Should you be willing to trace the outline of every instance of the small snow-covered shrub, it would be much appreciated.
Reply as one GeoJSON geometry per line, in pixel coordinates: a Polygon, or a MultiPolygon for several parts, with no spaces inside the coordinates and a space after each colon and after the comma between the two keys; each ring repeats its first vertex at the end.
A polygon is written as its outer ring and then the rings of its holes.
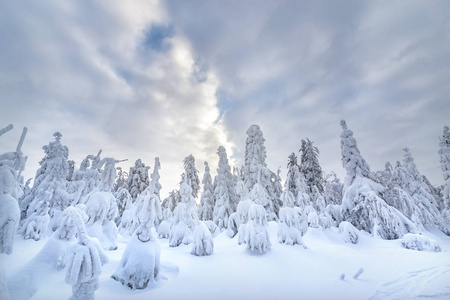
{"type": "Polygon", "coordinates": [[[426,251],[441,252],[442,248],[440,246],[436,241],[429,238],[425,236],[418,234],[411,234],[409,233],[404,235],[401,241],[402,246],[408,249],[422,251],[426,251]]]}
{"type": "Polygon", "coordinates": [[[344,242],[356,244],[357,243],[359,238],[358,231],[352,224],[346,221],[344,221],[339,224],[339,233],[342,235],[344,242]]]}
{"type": "Polygon", "coordinates": [[[231,214],[228,219],[227,234],[230,238],[233,238],[238,232],[238,227],[239,221],[238,216],[236,212],[235,212],[231,214]]]}
{"type": "Polygon", "coordinates": [[[298,216],[294,209],[290,207],[284,207],[280,209],[279,213],[278,238],[278,242],[287,244],[288,245],[294,245],[296,244],[303,245],[301,237],[301,233],[299,229],[298,230],[299,225],[299,221],[298,216]]]}
{"type": "MultiPolygon", "coordinates": [[[[253,251],[259,251],[261,254],[269,250],[271,246],[270,240],[267,228],[266,210],[265,210],[264,206],[258,204],[254,204],[250,207],[248,215],[249,220],[245,227],[245,243],[247,244],[247,248],[253,251]]],[[[241,233],[238,234],[241,236],[241,233]]]]}
{"type": "Polygon", "coordinates": [[[148,236],[149,240],[141,241],[142,236],[134,234],[128,243],[118,267],[111,277],[115,280],[118,281],[132,289],[143,289],[147,287],[149,282],[155,281],[159,272],[160,264],[160,247],[157,241],[151,234],[148,236]]]}
{"type": "Polygon", "coordinates": [[[199,224],[196,228],[194,232],[194,239],[191,254],[198,256],[202,256],[211,255],[213,252],[214,246],[214,242],[211,233],[208,228],[203,222],[199,222],[199,224]]]}
{"type": "Polygon", "coordinates": [[[203,222],[206,226],[210,232],[213,237],[217,234],[220,233],[220,230],[217,230],[218,228],[216,224],[211,220],[206,220],[208,221],[203,221],[203,222]]]}
{"type": "Polygon", "coordinates": [[[310,211],[308,214],[307,222],[308,220],[309,227],[316,228],[318,228],[320,224],[320,221],[319,216],[318,216],[316,211],[314,210],[310,211]]]}
{"type": "Polygon", "coordinates": [[[158,237],[167,239],[170,237],[170,233],[172,224],[170,221],[171,220],[163,220],[160,224],[158,228],[158,237]]]}

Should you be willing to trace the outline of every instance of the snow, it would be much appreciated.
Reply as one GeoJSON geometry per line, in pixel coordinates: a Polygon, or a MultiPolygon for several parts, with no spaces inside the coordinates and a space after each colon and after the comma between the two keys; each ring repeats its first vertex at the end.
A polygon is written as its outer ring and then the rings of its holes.
{"type": "Polygon", "coordinates": [[[434,240],[422,235],[416,234],[407,234],[405,235],[404,235],[401,242],[403,247],[414,250],[423,251],[428,251],[441,252],[442,250],[439,244],[434,240]]]}
{"type": "MultiPolygon", "coordinates": [[[[119,236],[117,251],[107,252],[109,263],[103,266],[99,281],[99,287],[95,294],[96,299],[233,299],[293,299],[301,297],[307,299],[396,299],[417,297],[421,295],[434,296],[438,299],[448,299],[450,292],[448,285],[450,270],[450,256],[447,252],[450,248],[450,238],[438,232],[427,232],[428,237],[439,242],[444,252],[412,251],[402,247],[400,240],[383,240],[361,231],[357,244],[344,243],[338,229],[334,227],[324,230],[320,228],[310,228],[302,238],[307,250],[298,245],[290,246],[275,242],[277,238],[278,223],[269,221],[269,235],[272,242],[271,249],[263,255],[251,252],[238,243],[237,236],[231,240],[224,231],[214,239],[214,255],[197,257],[191,254],[192,245],[181,245],[175,248],[169,247],[168,239],[158,239],[161,249],[161,277],[154,285],[150,285],[143,290],[132,290],[113,280],[111,276],[118,267],[126,246],[127,240],[119,236]],[[356,280],[351,277],[362,267],[364,271],[356,280]],[[344,280],[340,280],[341,274],[345,274],[344,280]]],[[[17,235],[15,240],[14,251],[10,256],[1,255],[0,260],[8,278],[23,266],[42,249],[46,241],[25,240],[17,235]]],[[[32,299],[68,299],[71,295],[71,287],[64,283],[65,271],[47,270],[46,283],[41,285],[32,299]]]]}

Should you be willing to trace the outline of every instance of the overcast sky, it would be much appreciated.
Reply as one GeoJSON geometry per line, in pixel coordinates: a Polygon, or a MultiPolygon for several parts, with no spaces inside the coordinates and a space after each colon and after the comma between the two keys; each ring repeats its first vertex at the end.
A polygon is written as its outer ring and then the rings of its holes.
{"type": "Polygon", "coordinates": [[[53,133],[58,130],[63,134],[62,143],[69,147],[70,157],[78,165],[85,156],[103,150],[102,156],[130,160],[122,165],[126,170],[139,158],[152,167],[156,156],[160,157],[163,197],[179,183],[183,157],[193,153],[201,177],[204,170],[203,161],[209,161],[214,174],[217,167],[217,147],[224,145],[232,163],[239,165],[244,161],[246,129],[252,124],[259,124],[266,138],[267,164],[275,172],[280,166],[285,176],[288,154],[299,151],[301,139],[310,138],[320,150],[319,160],[325,172],[335,171],[342,179],[345,174],[340,161],[340,120],[344,119],[353,131],[361,152],[373,171],[383,169],[386,161],[402,160],[402,147],[409,147],[419,169],[435,184],[443,184],[438,155],[438,140],[444,125],[450,125],[450,1],[147,1],[105,1],[0,1],[0,128],[13,122],[15,129],[1,137],[0,152],[14,151],[23,127],[28,126],[28,134],[23,147],[24,154],[29,156],[25,177],[33,177],[43,154],[42,146],[53,140],[53,133]]]}

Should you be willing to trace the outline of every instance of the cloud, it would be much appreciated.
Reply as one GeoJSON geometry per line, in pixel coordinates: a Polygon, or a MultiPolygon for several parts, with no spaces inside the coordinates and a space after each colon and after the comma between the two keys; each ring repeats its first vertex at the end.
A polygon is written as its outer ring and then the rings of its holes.
{"type": "Polygon", "coordinates": [[[196,1],[196,5],[181,4],[176,1],[169,1],[167,12],[177,30],[181,31],[191,41],[195,54],[203,58],[218,76],[221,94],[227,95],[227,109],[222,119],[231,140],[238,138],[235,159],[242,162],[246,128],[253,123],[260,124],[267,141],[268,164],[271,168],[284,167],[289,153],[298,151],[301,138],[309,137],[321,151],[320,162],[327,172],[333,170],[344,176],[340,161],[339,137],[340,133],[339,119],[345,119],[357,138],[362,153],[374,171],[383,168],[386,161],[401,160],[401,149],[406,146],[410,148],[421,171],[435,183],[443,183],[437,152],[438,137],[450,114],[450,89],[444,81],[450,74],[449,60],[450,51],[448,13],[449,4],[444,1],[433,3],[418,1],[398,1],[393,4],[388,1],[332,1],[257,1],[212,3],[208,1],[196,1]]]}
{"type": "MultiPolygon", "coordinates": [[[[213,74],[203,74],[203,80],[198,80],[198,72],[195,68],[195,60],[188,41],[175,34],[161,7],[144,1],[126,5],[121,2],[101,2],[83,3],[71,1],[63,3],[54,3],[50,6],[32,3],[3,3],[0,15],[0,37],[6,46],[1,49],[0,72],[0,112],[4,124],[13,123],[18,127],[27,125],[30,129],[22,151],[29,156],[26,176],[31,178],[38,167],[37,163],[43,156],[42,146],[53,140],[52,133],[58,131],[63,133],[62,143],[69,147],[70,159],[74,159],[78,165],[84,156],[97,153],[99,149],[103,149],[103,156],[130,160],[121,166],[126,170],[139,158],[152,167],[154,157],[160,156],[163,193],[175,188],[180,179],[183,158],[192,153],[197,159],[197,167],[202,168],[204,159],[213,165],[217,164],[216,148],[220,145],[227,145],[224,125],[217,121],[219,114],[216,97],[217,81],[213,74]]],[[[14,151],[18,133],[2,136],[2,151],[14,151]]]]}
{"type": "Polygon", "coordinates": [[[161,179],[165,192],[177,187],[182,169],[182,159],[191,153],[197,158],[197,167],[203,172],[203,161],[207,160],[213,168],[217,163],[216,147],[224,145],[233,163],[241,164],[244,158],[246,131],[251,124],[260,124],[266,140],[268,166],[275,171],[280,165],[284,173],[288,155],[299,150],[303,138],[312,139],[320,151],[320,163],[326,172],[334,171],[343,177],[344,173],[340,161],[339,120],[346,119],[357,140],[362,154],[374,170],[383,169],[385,161],[401,160],[402,147],[409,146],[420,170],[434,183],[443,183],[437,152],[438,138],[444,125],[448,125],[450,88],[446,80],[450,74],[450,43],[447,2],[399,1],[228,1],[215,2],[199,0],[193,2],[175,1],[132,1],[56,2],[49,5],[31,2],[1,2],[0,8],[0,114],[3,126],[13,122],[17,129],[2,136],[2,152],[15,150],[21,126],[29,126],[29,133],[24,145],[24,153],[30,157],[27,168],[28,176],[33,176],[43,154],[41,147],[52,139],[53,132],[62,131],[64,143],[69,146],[71,158],[79,163],[85,155],[95,153],[102,147],[104,156],[130,160],[122,165],[126,170],[138,157],[151,166],[156,155],[162,159],[161,179]]]}

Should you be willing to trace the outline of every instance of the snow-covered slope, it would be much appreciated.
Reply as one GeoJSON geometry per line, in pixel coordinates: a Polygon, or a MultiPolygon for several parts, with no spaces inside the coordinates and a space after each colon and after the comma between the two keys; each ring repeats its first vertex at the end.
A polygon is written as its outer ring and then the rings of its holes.
{"type": "MultiPolygon", "coordinates": [[[[161,247],[161,273],[158,282],[142,290],[131,290],[110,278],[120,261],[127,242],[125,238],[119,239],[117,251],[108,251],[109,263],[103,266],[103,270],[99,280],[99,288],[95,293],[96,299],[297,299],[401,299],[419,297],[434,297],[438,299],[450,299],[450,238],[438,232],[427,233],[428,237],[439,243],[443,251],[439,252],[409,250],[402,247],[401,240],[384,240],[370,236],[366,233],[359,232],[358,244],[345,243],[338,229],[308,228],[307,232],[302,238],[307,250],[298,245],[293,246],[277,243],[277,222],[269,222],[269,233],[272,245],[271,249],[263,255],[248,251],[246,245],[238,245],[238,236],[230,240],[225,231],[214,238],[214,253],[210,256],[191,256],[192,245],[182,245],[173,248],[168,246],[168,239],[159,239],[161,247]],[[352,278],[361,267],[365,271],[356,279],[352,278]]],[[[1,255],[0,260],[8,278],[12,278],[14,273],[20,270],[42,248],[46,241],[24,240],[17,236],[14,252],[9,256],[1,255]]],[[[32,299],[68,299],[71,294],[71,286],[64,282],[65,270],[54,270],[46,279],[32,299]]]]}

